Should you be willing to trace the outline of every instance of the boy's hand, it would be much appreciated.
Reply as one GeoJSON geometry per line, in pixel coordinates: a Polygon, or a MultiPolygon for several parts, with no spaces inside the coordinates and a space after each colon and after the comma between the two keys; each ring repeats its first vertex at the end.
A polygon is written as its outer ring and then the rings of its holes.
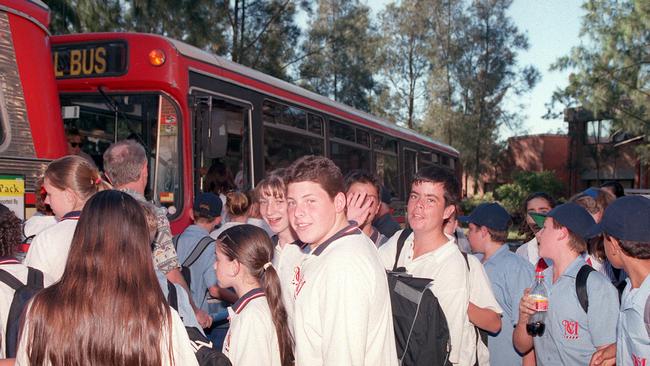
{"type": "Polygon", "coordinates": [[[367,194],[364,192],[352,193],[354,194],[347,195],[347,203],[346,207],[347,211],[346,213],[348,221],[355,221],[360,227],[364,224],[370,213],[370,209],[373,203],[373,197],[367,197],[367,194]]]}
{"type": "Polygon", "coordinates": [[[614,343],[606,346],[601,347],[593,354],[589,366],[606,366],[615,365],[616,361],[616,344],[614,343]]]}
{"type": "Polygon", "coordinates": [[[524,296],[521,298],[519,306],[519,323],[527,324],[530,319],[530,317],[536,313],[536,307],[534,301],[530,298],[529,294],[531,290],[529,287],[524,290],[524,296]]]}

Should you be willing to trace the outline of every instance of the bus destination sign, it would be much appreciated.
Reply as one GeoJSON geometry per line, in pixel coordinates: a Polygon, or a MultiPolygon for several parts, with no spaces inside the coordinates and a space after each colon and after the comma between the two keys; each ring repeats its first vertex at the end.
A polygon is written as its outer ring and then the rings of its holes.
{"type": "Polygon", "coordinates": [[[101,42],[55,45],[52,47],[55,76],[58,79],[88,77],[94,77],[117,76],[126,73],[128,64],[128,59],[126,42],[120,41],[112,41],[108,42],[101,42]]]}

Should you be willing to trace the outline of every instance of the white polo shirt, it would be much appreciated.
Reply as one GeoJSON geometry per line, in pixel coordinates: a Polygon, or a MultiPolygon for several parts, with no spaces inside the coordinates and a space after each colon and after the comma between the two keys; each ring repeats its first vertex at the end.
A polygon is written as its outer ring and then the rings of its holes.
{"type": "MultiPolygon", "coordinates": [[[[469,274],[469,301],[478,307],[488,309],[500,314],[504,313],[502,309],[494,296],[489,279],[480,261],[474,255],[468,254],[467,257],[470,269],[469,274]]],[[[477,340],[476,330],[470,321],[469,327],[466,325],[463,335],[462,344],[477,344],[477,348],[474,354],[469,354],[466,349],[461,350],[461,359],[463,364],[467,359],[469,365],[474,365],[476,356],[478,356],[478,364],[482,366],[490,366],[490,354],[486,344],[477,340]]],[[[502,326],[508,326],[503,323],[502,326]]]]}
{"type": "Polygon", "coordinates": [[[272,263],[278,275],[281,287],[283,303],[287,313],[289,327],[293,335],[294,313],[294,300],[292,292],[291,283],[303,259],[309,251],[309,246],[299,241],[292,243],[287,243],[282,248],[278,242],[278,238],[276,234],[271,238],[275,244],[272,263]]]}
{"type": "MultiPolygon", "coordinates": [[[[449,359],[452,364],[470,365],[470,359],[465,359],[466,355],[470,355],[475,353],[476,346],[475,342],[468,344],[463,343],[463,335],[467,327],[471,326],[467,313],[469,300],[469,277],[466,263],[453,238],[439,248],[413,259],[413,248],[414,235],[413,233],[406,239],[398,261],[398,267],[404,267],[408,273],[416,277],[427,278],[433,280],[432,291],[438,300],[447,320],[450,336],[451,350],[449,359]]],[[[397,248],[397,242],[402,230],[400,230],[391,237],[386,244],[379,248],[379,254],[385,268],[391,270],[394,264],[397,248]]]]}
{"type": "Polygon", "coordinates": [[[44,230],[34,237],[27,254],[24,263],[28,266],[36,268],[49,275],[54,281],[58,281],[62,277],[66,264],[72,239],[75,231],[79,216],[80,211],[75,211],[67,214],[56,224],[44,230]]]}
{"type": "Polygon", "coordinates": [[[230,326],[223,344],[223,352],[229,359],[234,366],[281,366],[280,352],[276,329],[273,323],[272,316],[266,297],[262,289],[256,288],[243,295],[233,306],[228,308],[230,326]]]}
{"type": "MultiPolygon", "coordinates": [[[[5,346],[6,342],[5,333],[8,320],[9,312],[15,291],[11,287],[0,281],[0,359],[4,358],[6,354],[5,346]]],[[[24,284],[27,282],[28,272],[28,268],[17,260],[13,258],[0,258],[0,269],[4,270],[24,284]]],[[[43,283],[45,287],[51,285],[53,281],[48,275],[44,274],[43,277],[43,283]]]]}
{"type": "Polygon", "coordinates": [[[295,301],[295,323],[296,365],[301,366],[339,365],[354,366],[397,366],[397,359],[390,299],[386,274],[380,262],[375,245],[355,226],[349,225],[321,244],[307,255],[300,266],[292,284],[295,301]]]}

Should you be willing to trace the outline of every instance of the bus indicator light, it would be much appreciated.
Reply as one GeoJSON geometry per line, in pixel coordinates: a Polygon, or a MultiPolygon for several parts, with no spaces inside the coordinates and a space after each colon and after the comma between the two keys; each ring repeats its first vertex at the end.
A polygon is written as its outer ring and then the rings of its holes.
{"type": "Polygon", "coordinates": [[[161,50],[159,49],[155,49],[149,52],[149,61],[151,65],[156,66],[161,66],[165,63],[166,59],[165,53],[161,50]]]}

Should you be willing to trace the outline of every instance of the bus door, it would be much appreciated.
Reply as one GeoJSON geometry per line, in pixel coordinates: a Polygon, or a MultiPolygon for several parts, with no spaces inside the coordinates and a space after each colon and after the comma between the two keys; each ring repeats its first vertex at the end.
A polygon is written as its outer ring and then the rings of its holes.
{"type": "Polygon", "coordinates": [[[245,191],[252,188],[253,176],[251,146],[251,133],[252,105],[248,102],[224,97],[203,91],[194,91],[191,96],[193,113],[195,192],[212,192],[216,194],[225,193],[230,190],[240,190],[245,191]]]}

